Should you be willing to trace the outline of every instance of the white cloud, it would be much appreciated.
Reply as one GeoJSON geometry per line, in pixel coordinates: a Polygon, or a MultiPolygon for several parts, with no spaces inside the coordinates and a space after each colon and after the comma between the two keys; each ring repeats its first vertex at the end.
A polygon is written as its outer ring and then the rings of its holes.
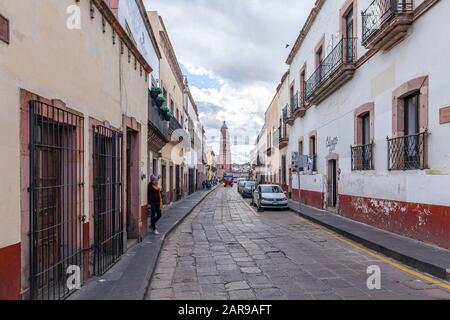
{"type": "MultiPolygon", "coordinates": [[[[145,0],[148,10],[157,10],[165,22],[179,61],[191,75],[204,76],[217,81],[222,86],[217,89],[207,89],[191,86],[191,91],[198,104],[208,137],[219,137],[218,126],[226,119],[232,136],[249,136],[250,143],[254,142],[263,122],[265,112],[274,94],[281,77],[287,68],[285,61],[300,30],[315,1],[316,0],[171,0],[145,0]],[[286,49],[285,44],[291,44],[290,48],[286,49]]],[[[244,150],[240,147],[233,147],[232,151],[236,161],[241,161],[250,151],[244,150]]],[[[218,152],[218,142],[214,149],[218,152]]]]}

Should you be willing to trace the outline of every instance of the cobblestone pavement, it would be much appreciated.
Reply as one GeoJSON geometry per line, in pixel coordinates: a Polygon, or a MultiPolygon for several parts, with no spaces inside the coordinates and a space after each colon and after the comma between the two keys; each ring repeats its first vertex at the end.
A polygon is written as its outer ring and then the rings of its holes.
{"type": "Polygon", "coordinates": [[[188,300],[209,299],[214,300],[233,299],[296,299],[301,300],[348,299],[450,299],[450,292],[434,284],[428,283],[375,258],[361,250],[339,240],[332,234],[310,223],[291,212],[269,211],[258,214],[246,205],[234,189],[219,188],[208,197],[172,234],[167,240],[161,255],[146,299],[165,300],[169,299],[188,300]],[[368,278],[367,267],[377,265],[381,270],[381,290],[369,290],[366,283],[368,278]]]}

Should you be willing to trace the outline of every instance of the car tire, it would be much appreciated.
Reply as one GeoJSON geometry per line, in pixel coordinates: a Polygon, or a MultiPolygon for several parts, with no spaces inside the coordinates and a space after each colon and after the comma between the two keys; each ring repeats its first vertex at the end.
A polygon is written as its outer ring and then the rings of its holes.
{"type": "Polygon", "coordinates": [[[259,212],[263,212],[264,210],[264,208],[262,208],[261,203],[259,200],[257,207],[257,211],[259,212]]]}

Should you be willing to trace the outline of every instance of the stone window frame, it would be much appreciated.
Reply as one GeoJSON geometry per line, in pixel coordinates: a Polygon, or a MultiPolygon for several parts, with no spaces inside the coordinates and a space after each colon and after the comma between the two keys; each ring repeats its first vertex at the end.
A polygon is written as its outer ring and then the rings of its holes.
{"type": "Polygon", "coordinates": [[[429,76],[421,76],[406,82],[400,86],[393,92],[392,111],[392,133],[394,138],[405,136],[404,127],[404,99],[416,92],[420,92],[419,113],[419,122],[420,132],[422,133],[428,130],[428,126],[429,118],[428,120],[429,98],[429,76]]]}
{"type": "Polygon", "coordinates": [[[0,21],[4,23],[5,31],[5,33],[4,34],[0,34],[0,40],[7,44],[8,46],[10,43],[10,21],[6,17],[1,14],[0,15],[0,21]]]}
{"type": "MultiPolygon", "coordinates": [[[[340,26],[340,33],[343,40],[347,35],[346,34],[346,17],[350,10],[353,9],[353,36],[354,38],[358,38],[358,14],[357,1],[355,0],[347,0],[341,8],[339,12],[340,26]]],[[[354,57],[357,57],[357,50],[358,46],[356,44],[353,49],[354,51],[354,57]]]]}
{"type": "Polygon", "coordinates": [[[370,139],[373,144],[375,137],[374,123],[375,113],[375,104],[372,102],[363,105],[356,109],[354,113],[354,142],[355,146],[362,146],[362,117],[368,113],[370,114],[370,139]]]}
{"type": "Polygon", "coordinates": [[[298,149],[299,155],[305,155],[304,150],[305,152],[304,143],[304,138],[302,135],[298,140],[298,147],[297,145],[298,149]],[[302,146],[301,151],[300,148],[300,143],[302,146]]]}
{"type": "Polygon", "coordinates": [[[314,50],[315,56],[315,69],[317,70],[319,67],[322,61],[320,59],[319,55],[319,51],[321,51],[322,58],[325,58],[325,53],[326,55],[325,48],[325,34],[323,34],[321,38],[317,44],[316,45],[314,50]]]}

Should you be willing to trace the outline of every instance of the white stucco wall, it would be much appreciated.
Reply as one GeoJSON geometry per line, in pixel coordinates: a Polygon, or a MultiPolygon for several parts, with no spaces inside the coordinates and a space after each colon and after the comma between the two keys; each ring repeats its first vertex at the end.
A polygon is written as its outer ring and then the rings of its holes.
{"type": "Polygon", "coordinates": [[[126,25],[128,25],[135,41],[137,47],[143,56],[153,69],[151,76],[159,83],[160,76],[159,74],[160,64],[158,55],[148,32],[143,18],[136,3],[136,0],[119,0],[118,17],[119,21],[126,31],[126,25]]]}
{"type": "MultiPolygon", "coordinates": [[[[450,135],[450,124],[439,125],[439,109],[450,104],[450,96],[448,76],[450,69],[447,56],[450,49],[450,42],[443,40],[448,38],[450,5],[450,1],[440,1],[437,5],[415,21],[407,38],[388,52],[379,52],[356,71],[354,78],[317,106],[313,106],[307,112],[304,118],[297,119],[290,132],[288,159],[292,151],[297,151],[299,137],[304,136],[304,151],[309,150],[309,133],[313,130],[317,130],[318,154],[318,169],[321,176],[326,173],[326,158],[330,153],[325,144],[327,137],[337,137],[339,141],[334,152],[339,154],[339,166],[342,171],[339,182],[339,194],[363,196],[411,202],[450,205],[450,145],[447,140],[450,135]],[[428,161],[430,170],[401,172],[388,172],[387,167],[387,137],[392,137],[392,92],[406,82],[421,76],[429,76],[429,124],[428,161]],[[350,145],[354,144],[354,110],[367,102],[375,102],[374,162],[376,171],[370,172],[352,172],[350,145]]],[[[307,60],[307,79],[314,71],[315,64],[314,49],[325,32],[325,46],[330,42],[331,36],[339,30],[339,11],[345,0],[326,1],[317,19],[291,65],[291,80],[299,81],[299,70],[307,60]]],[[[358,58],[367,51],[361,47],[361,17],[358,11],[358,58]]],[[[317,185],[311,186],[305,177],[305,189],[315,191],[323,188],[317,185]]],[[[359,0],[358,9],[363,10],[368,6],[369,1],[359,0]]]]}

